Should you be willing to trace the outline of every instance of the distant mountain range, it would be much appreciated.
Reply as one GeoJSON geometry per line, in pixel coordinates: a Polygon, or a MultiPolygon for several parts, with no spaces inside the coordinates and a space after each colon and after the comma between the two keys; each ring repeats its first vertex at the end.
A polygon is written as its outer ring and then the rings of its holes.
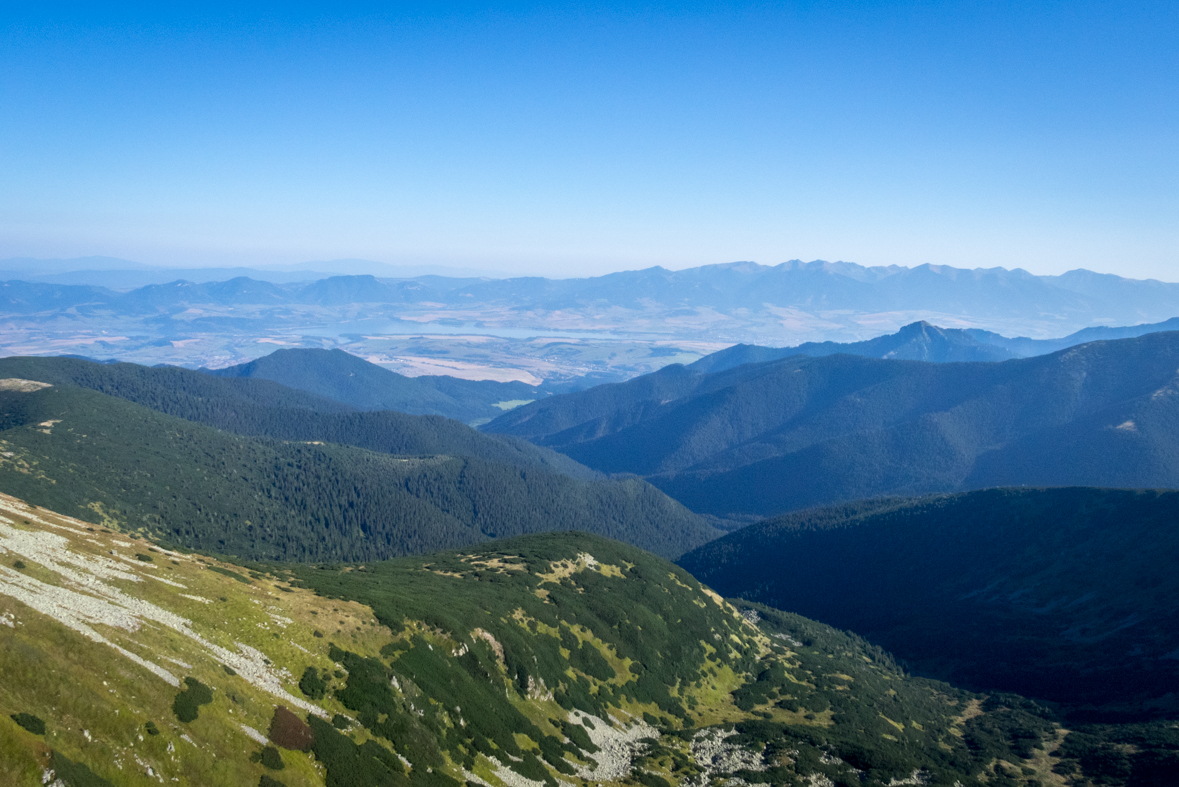
{"type": "Polygon", "coordinates": [[[306,282],[338,275],[370,275],[398,278],[410,278],[418,276],[481,277],[503,277],[502,273],[440,265],[420,264],[397,265],[361,259],[340,259],[255,267],[177,267],[146,264],[119,258],[94,256],[67,259],[9,258],[0,260],[0,279],[14,279],[57,284],[89,285],[120,289],[127,289],[182,280],[200,283],[223,281],[243,276],[274,283],[306,282]]]}
{"type": "Polygon", "coordinates": [[[426,277],[425,281],[411,280],[387,282],[370,275],[328,277],[309,282],[303,281],[282,285],[243,276],[227,280],[199,283],[183,280],[144,286],[125,292],[117,292],[103,287],[16,281],[0,282],[0,313],[26,314],[81,307],[91,312],[112,310],[125,314],[156,313],[191,304],[206,304],[222,306],[297,304],[336,306],[357,303],[404,303],[441,297],[447,289],[463,281],[426,277]]]}
{"type": "MultiPolygon", "coordinates": [[[[994,360],[1042,353],[1068,343],[1152,330],[1179,316],[1179,285],[1076,272],[1053,278],[1000,269],[966,271],[938,266],[867,268],[846,263],[793,262],[771,267],[741,262],[675,271],[656,268],[582,279],[444,277],[431,275],[403,278],[356,274],[280,283],[242,276],[225,280],[170,281],[121,291],[99,286],[18,280],[0,281],[0,355],[73,355],[157,364],[215,368],[248,363],[274,347],[341,349],[407,375],[452,375],[479,380],[522,381],[532,386],[624,380],[651,371],[672,360],[688,363],[733,343],[794,348],[812,354],[847,351],[879,356],[941,360],[994,360]],[[921,337],[876,338],[916,322],[942,327],[921,337]],[[1086,330],[1105,325],[1132,326],[1120,334],[1086,330]],[[450,335],[469,337],[447,344],[430,337],[450,335]],[[835,347],[826,342],[855,343],[857,347],[835,347]],[[497,337],[486,343],[471,337],[497,337]]],[[[464,408],[434,410],[472,422],[495,415],[464,408]]],[[[746,349],[707,363],[738,363],[746,349]]],[[[782,353],[768,349],[755,356],[760,361],[782,353]]],[[[443,391],[447,397],[464,399],[463,392],[443,391]]],[[[531,399],[531,394],[491,402],[531,399]]]]}
{"type": "Polygon", "coordinates": [[[675,365],[626,382],[548,398],[506,413],[484,429],[524,437],[604,472],[640,474],[694,510],[719,515],[770,515],[804,507],[884,495],[908,495],[1020,484],[1149,487],[1179,487],[1179,332],[1161,332],[1130,339],[1089,343],[1044,356],[993,363],[942,364],[836,355],[815,358],[799,355],[707,373],[675,365]]]}
{"type": "Polygon", "coordinates": [[[953,329],[941,328],[922,321],[905,326],[896,333],[859,342],[839,343],[835,342],[807,343],[793,347],[777,348],[740,344],[712,354],[688,365],[689,369],[705,372],[718,372],[748,363],[759,363],[797,355],[821,357],[840,353],[874,358],[939,362],[978,362],[997,361],[1041,355],[1092,341],[1138,337],[1150,333],[1179,330],[1179,318],[1172,318],[1164,322],[1121,327],[1097,327],[1087,328],[1059,339],[1036,340],[1024,337],[1010,338],[977,329],[953,329]]]}
{"type": "MultiPolygon", "coordinates": [[[[967,327],[1030,325],[1042,334],[1049,326],[1082,328],[1098,323],[1156,322],[1179,315],[1179,284],[1136,280],[1079,270],[1056,276],[1036,276],[1022,270],[990,269],[962,270],[945,266],[865,267],[856,264],[794,261],[770,267],[751,263],[734,263],[671,271],[659,267],[580,279],[508,278],[450,278],[431,274],[398,278],[400,269],[387,265],[385,276],[363,275],[333,276],[311,282],[277,284],[240,277],[220,280],[215,287],[203,275],[118,293],[99,287],[50,282],[10,281],[0,293],[0,313],[28,314],[83,305],[133,314],[187,304],[431,304],[435,310],[460,308],[467,314],[506,309],[537,327],[548,324],[547,315],[578,314],[577,327],[586,330],[585,319],[596,310],[599,329],[616,329],[624,314],[649,316],[630,331],[682,335],[707,331],[720,337],[760,329],[778,337],[791,324],[795,333],[864,334],[865,326],[852,327],[857,315],[875,315],[874,324],[903,315],[920,315],[943,324],[967,327]],[[615,310],[615,318],[602,313],[602,309],[615,310]]],[[[21,272],[15,261],[8,261],[7,270],[21,272]]]]}
{"type": "Polygon", "coordinates": [[[747,527],[685,555],[680,564],[721,593],[784,608],[854,632],[894,652],[921,671],[968,685],[1000,689],[1064,703],[1073,719],[1156,717],[1173,718],[1179,709],[1179,618],[1174,601],[1179,595],[1179,492],[1065,488],[1057,489],[998,489],[909,500],[877,500],[802,512],[747,527]]]}
{"type": "MultiPolygon", "coordinates": [[[[390,410],[417,415],[440,415],[479,426],[522,404],[587,387],[586,381],[529,385],[525,383],[468,380],[442,375],[407,377],[340,350],[291,348],[279,350],[247,363],[203,372],[216,376],[262,379],[327,398],[361,410],[390,410]]],[[[911,324],[897,333],[858,343],[804,344],[794,348],[771,348],[738,344],[689,364],[688,369],[705,372],[719,372],[747,363],[763,362],[799,354],[817,357],[841,353],[882,358],[940,362],[1000,360],[1016,356],[1010,346],[1032,355],[1100,338],[1135,336],[1179,327],[1179,318],[1164,323],[1123,328],[1092,328],[1058,340],[1010,339],[986,332],[939,328],[925,323],[911,324]]]]}

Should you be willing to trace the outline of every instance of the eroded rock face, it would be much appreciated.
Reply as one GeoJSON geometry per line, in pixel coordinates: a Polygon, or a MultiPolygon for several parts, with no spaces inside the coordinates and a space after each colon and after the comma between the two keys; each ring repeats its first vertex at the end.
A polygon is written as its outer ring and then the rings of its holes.
{"type": "Polygon", "coordinates": [[[311,729],[303,720],[283,706],[278,706],[275,710],[269,730],[269,739],[277,746],[291,750],[306,751],[310,749],[314,742],[314,735],[311,729]]]}

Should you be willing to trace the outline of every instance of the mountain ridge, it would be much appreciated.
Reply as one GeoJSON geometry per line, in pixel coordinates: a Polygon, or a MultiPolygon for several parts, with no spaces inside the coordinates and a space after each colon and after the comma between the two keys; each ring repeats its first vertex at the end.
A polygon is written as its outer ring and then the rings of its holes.
{"type": "MultiPolygon", "coordinates": [[[[1079,320],[1084,313],[1130,322],[1169,318],[1179,312],[1179,284],[1131,279],[1079,270],[1056,276],[1037,276],[1020,269],[989,268],[963,269],[937,265],[866,267],[852,263],[802,262],[797,260],[768,266],[748,262],[708,265],[678,270],[655,267],[585,278],[549,279],[538,277],[479,279],[426,275],[403,278],[378,278],[369,273],[330,276],[310,282],[277,284],[247,279],[258,292],[290,304],[397,303],[436,301],[446,304],[509,303],[518,310],[554,310],[607,302],[616,307],[632,308],[649,299],[668,307],[753,308],[761,310],[767,302],[779,307],[814,309],[848,309],[873,313],[920,310],[967,314],[977,319],[1008,314],[1055,313],[1079,320]]],[[[105,305],[132,308],[181,302],[182,293],[216,302],[217,292],[204,290],[209,284],[177,280],[144,286],[127,293],[107,292],[100,301],[105,305]]],[[[24,281],[24,288],[33,294],[40,285],[24,281]]],[[[9,289],[23,282],[9,281],[9,289]]]]}
{"type": "Polygon", "coordinates": [[[794,509],[882,495],[908,495],[1012,484],[1179,487],[1179,455],[1172,449],[1179,428],[1172,391],[1179,362],[1179,332],[1161,332],[1130,339],[1088,343],[1049,355],[1000,362],[939,364],[835,355],[813,358],[799,355],[707,373],[675,366],[626,382],[553,397],[509,412],[484,427],[486,431],[516,435],[557,450],[604,473],[630,472],[643,476],[694,510],[717,515],[771,515],[794,509]]]}
{"type": "MultiPolygon", "coordinates": [[[[368,560],[458,546],[513,534],[558,528],[598,531],[635,541],[670,556],[718,535],[719,531],[640,479],[578,480],[554,467],[436,452],[398,454],[396,444],[377,451],[329,441],[240,435],[162,413],[94,390],[7,378],[0,388],[0,491],[98,523],[114,518],[170,543],[253,559],[292,560],[368,560]]],[[[293,429],[314,419],[309,411],[290,410],[279,421],[293,429]]],[[[407,436],[421,450],[436,438],[427,428],[407,436]]],[[[483,437],[456,422],[448,422],[475,437],[483,437]]],[[[525,451],[507,455],[532,460],[525,451]]]]}
{"type": "Polygon", "coordinates": [[[431,454],[456,454],[526,468],[555,472],[583,480],[599,479],[601,475],[557,453],[518,439],[484,435],[451,419],[436,416],[424,417],[401,413],[360,410],[347,403],[262,378],[211,375],[176,367],[151,367],[122,363],[98,363],[84,359],[41,357],[13,357],[0,359],[0,376],[90,389],[126,400],[169,415],[249,437],[338,443],[385,453],[431,454]]]}
{"type": "Polygon", "coordinates": [[[690,369],[707,372],[721,371],[747,363],[759,363],[797,355],[817,357],[841,353],[887,359],[939,362],[983,362],[1009,360],[1046,354],[1093,341],[1138,337],[1150,333],[1179,330],[1179,318],[1172,318],[1163,322],[1130,326],[1092,326],[1058,339],[1010,338],[984,330],[942,328],[921,320],[905,326],[895,333],[857,342],[813,342],[781,348],[741,344],[713,353],[687,365],[690,369]]]}

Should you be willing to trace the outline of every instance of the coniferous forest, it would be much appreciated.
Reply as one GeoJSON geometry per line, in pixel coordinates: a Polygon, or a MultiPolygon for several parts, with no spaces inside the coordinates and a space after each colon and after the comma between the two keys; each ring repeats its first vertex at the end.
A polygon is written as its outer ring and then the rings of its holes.
{"type": "MultiPolygon", "coordinates": [[[[4,414],[0,438],[3,491],[36,504],[96,522],[111,520],[179,546],[252,559],[321,560],[367,560],[418,553],[529,532],[582,529],[630,541],[672,557],[715,536],[716,531],[702,519],[641,480],[580,480],[543,467],[498,463],[456,453],[384,453],[316,440],[282,440],[238,435],[162,414],[133,403],[85,389],[54,386],[31,392],[0,391],[4,414]]],[[[506,456],[512,448],[486,438],[486,442],[506,456]]],[[[283,416],[276,421],[292,426],[307,422],[283,416]]]]}

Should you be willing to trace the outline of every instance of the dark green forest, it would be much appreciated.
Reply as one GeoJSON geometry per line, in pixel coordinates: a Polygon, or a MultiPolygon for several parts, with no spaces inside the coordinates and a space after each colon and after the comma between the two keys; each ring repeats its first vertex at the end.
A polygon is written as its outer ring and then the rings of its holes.
{"type": "Polygon", "coordinates": [[[747,527],[681,557],[680,564],[722,593],[787,609],[860,634],[904,658],[914,669],[978,689],[1001,689],[1060,703],[1072,721],[1122,721],[1174,716],[1179,710],[1174,688],[1179,684],[1179,571],[1179,492],[1062,488],[1058,489],[999,489],[910,500],[880,500],[796,513],[747,527]]]}
{"type": "Polygon", "coordinates": [[[672,557],[715,536],[716,530],[642,480],[582,481],[557,473],[453,455],[394,455],[338,445],[240,436],[177,418],[86,389],[56,386],[34,392],[0,391],[0,490],[36,504],[96,522],[112,520],[176,545],[246,558],[284,560],[367,560],[418,553],[528,532],[582,529],[626,540],[672,557]]]}
{"type": "Polygon", "coordinates": [[[146,367],[130,363],[104,364],[69,358],[15,357],[0,359],[0,376],[82,387],[127,400],[173,416],[239,434],[287,440],[331,442],[394,454],[437,454],[460,455],[527,468],[546,469],[582,479],[597,479],[601,475],[550,449],[540,448],[520,438],[482,434],[456,421],[438,416],[415,416],[393,411],[361,412],[346,404],[260,379],[220,378],[176,367],[146,367]]]}

